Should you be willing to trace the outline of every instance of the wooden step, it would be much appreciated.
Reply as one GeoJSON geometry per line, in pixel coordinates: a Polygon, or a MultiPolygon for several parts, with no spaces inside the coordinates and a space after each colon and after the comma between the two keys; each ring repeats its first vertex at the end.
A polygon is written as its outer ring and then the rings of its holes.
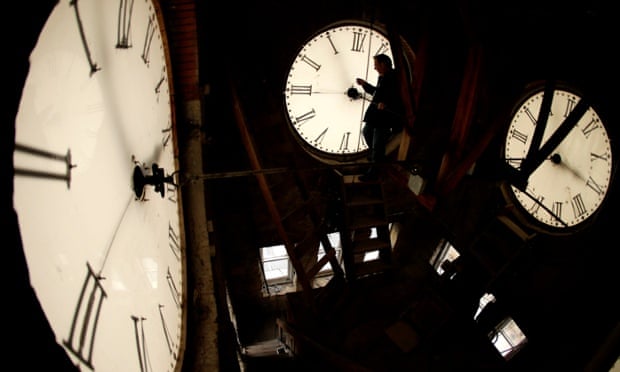
{"type": "Polygon", "coordinates": [[[354,215],[349,217],[349,221],[347,221],[347,226],[349,230],[357,230],[359,229],[376,227],[387,226],[389,225],[388,221],[382,216],[377,217],[375,216],[369,216],[365,215],[359,216],[354,215]]]}
{"type": "Polygon", "coordinates": [[[391,245],[390,242],[383,241],[379,239],[368,239],[366,240],[356,241],[354,245],[354,252],[355,254],[368,252],[381,250],[386,249],[391,249],[391,245]]]}
{"type": "Polygon", "coordinates": [[[355,273],[355,277],[358,278],[369,275],[373,274],[384,273],[392,269],[392,265],[380,259],[364,262],[355,263],[354,267],[355,273]]]}
{"type": "Polygon", "coordinates": [[[382,181],[370,182],[360,182],[357,174],[347,174],[341,176],[342,207],[344,211],[344,219],[341,233],[343,245],[343,254],[347,279],[352,280],[365,276],[385,272],[391,268],[391,242],[389,236],[389,223],[386,215],[384,191],[382,181]],[[372,252],[377,252],[378,258],[364,262],[365,255],[372,252]],[[371,238],[371,231],[374,227],[377,235],[371,238]]]}
{"type": "Polygon", "coordinates": [[[348,198],[345,203],[347,207],[369,206],[381,204],[385,201],[381,195],[375,195],[367,193],[363,194],[352,192],[348,198]]]}

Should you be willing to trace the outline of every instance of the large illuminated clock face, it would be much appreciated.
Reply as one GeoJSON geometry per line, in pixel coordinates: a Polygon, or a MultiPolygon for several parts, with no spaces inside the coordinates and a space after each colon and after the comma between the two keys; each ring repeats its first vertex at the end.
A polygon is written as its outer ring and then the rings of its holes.
{"type": "Polygon", "coordinates": [[[611,141],[606,124],[590,102],[574,90],[552,82],[532,89],[525,95],[513,113],[505,140],[504,151],[505,161],[512,171],[511,185],[508,191],[525,215],[544,231],[554,233],[573,232],[591,222],[605,201],[611,185],[614,161],[611,141]]]}
{"type": "Polygon", "coordinates": [[[289,70],[284,95],[288,122],[296,137],[304,147],[314,154],[327,159],[344,160],[354,158],[368,149],[362,134],[363,116],[371,98],[356,83],[356,78],[361,78],[375,85],[378,77],[374,67],[373,56],[382,53],[392,56],[391,48],[386,35],[377,28],[360,22],[344,22],[329,27],[317,33],[302,45],[295,57],[289,70]]]}
{"type": "Polygon", "coordinates": [[[31,54],[29,71],[16,120],[14,202],[32,286],[59,344],[80,370],[115,371],[175,371],[182,357],[185,337],[185,248],[178,173],[176,128],[171,101],[171,85],[168,51],[159,4],[151,0],[61,0],[52,11],[31,54]]]}

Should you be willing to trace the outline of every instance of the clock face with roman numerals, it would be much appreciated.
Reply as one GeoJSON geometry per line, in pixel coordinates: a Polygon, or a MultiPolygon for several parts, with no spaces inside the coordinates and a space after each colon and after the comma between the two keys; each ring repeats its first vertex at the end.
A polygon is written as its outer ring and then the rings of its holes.
{"type": "Polygon", "coordinates": [[[540,226],[550,232],[574,231],[592,219],[606,199],[612,179],[613,159],[612,145],[605,123],[589,100],[573,90],[552,82],[548,82],[529,92],[514,111],[505,140],[504,153],[506,164],[512,169],[513,181],[509,191],[521,209],[540,226]]]}
{"type": "Polygon", "coordinates": [[[182,357],[185,333],[185,249],[178,172],[176,128],[172,111],[170,71],[167,46],[159,4],[150,0],[61,0],[52,11],[31,54],[29,73],[25,83],[15,124],[14,181],[14,202],[32,286],[59,343],[80,370],[117,371],[173,371],[182,357]]]}
{"type": "Polygon", "coordinates": [[[341,160],[354,158],[364,153],[368,147],[362,135],[363,117],[372,97],[363,91],[356,83],[356,78],[361,78],[375,85],[378,77],[374,67],[373,56],[382,53],[392,57],[390,45],[386,36],[380,29],[364,23],[356,22],[346,22],[333,25],[317,33],[304,43],[296,55],[288,72],[284,96],[288,121],[295,136],[306,149],[322,158],[341,160]]]}

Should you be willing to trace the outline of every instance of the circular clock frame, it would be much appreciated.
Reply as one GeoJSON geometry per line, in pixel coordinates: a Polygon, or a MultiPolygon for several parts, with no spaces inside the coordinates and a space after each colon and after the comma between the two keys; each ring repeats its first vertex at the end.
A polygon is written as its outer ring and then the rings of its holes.
{"type": "Polygon", "coordinates": [[[179,164],[172,92],[172,77],[163,17],[158,0],[118,1],[88,1],[60,0],[51,11],[30,56],[30,68],[23,90],[15,123],[14,182],[14,202],[31,284],[57,342],[79,369],[103,370],[179,370],[185,343],[186,310],[185,245],[181,196],[178,181],[179,164]]]}
{"type": "Polygon", "coordinates": [[[588,102],[586,95],[574,86],[565,82],[548,82],[548,86],[554,97],[550,104],[550,113],[546,122],[545,131],[540,138],[539,151],[529,151],[535,136],[536,120],[541,117],[540,112],[546,87],[546,82],[536,82],[529,85],[517,101],[510,115],[501,150],[502,158],[508,169],[508,179],[500,184],[503,197],[514,207],[510,209],[520,222],[535,231],[549,235],[567,235],[581,231],[592,224],[608,198],[616,168],[612,138],[603,113],[594,102],[588,102]],[[553,133],[558,133],[557,141],[553,139],[553,133]],[[527,153],[531,153],[529,165],[527,153]],[[572,120],[570,113],[576,114],[572,120]]]}
{"type": "Polygon", "coordinates": [[[383,25],[359,20],[343,20],[328,25],[313,33],[296,52],[288,70],[284,90],[284,108],[287,124],[297,142],[307,153],[324,162],[333,163],[354,161],[365,158],[368,147],[362,135],[363,117],[372,97],[356,84],[356,78],[362,78],[372,84],[376,83],[378,75],[374,68],[373,55],[384,53],[391,57],[395,68],[404,68],[407,72],[411,71],[410,64],[413,60],[413,53],[404,40],[400,38],[404,58],[394,58],[386,29],[383,25]],[[398,61],[404,61],[404,65],[398,65],[398,61]]]}

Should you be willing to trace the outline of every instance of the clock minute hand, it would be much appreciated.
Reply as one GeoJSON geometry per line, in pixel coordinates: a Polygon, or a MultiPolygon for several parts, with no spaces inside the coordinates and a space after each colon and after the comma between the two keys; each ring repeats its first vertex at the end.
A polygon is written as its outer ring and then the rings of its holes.
{"type": "Polygon", "coordinates": [[[568,227],[568,225],[564,220],[545,205],[537,198],[533,195],[527,190],[523,190],[523,193],[526,195],[535,203],[541,208],[545,210],[548,213],[555,219],[565,227],[568,227]]]}
{"type": "Polygon", "coordinates": [[[532,140],[528,153],[526,157],[532,156],[540,147],[543,135],[545,131],[548,120],[551,110],[551,104],[553,100],[553,94],[555,85],[553,81],[547,81],[545,85],[543,94],[543,98],[536,123],[532,140]]]}
{"type": "Polygon", "coordinates": [[[346,96],[347,92],[345,91],[339,91],[321,90],[317,91],[313,90],[310,94],[339,94],[337,95],[345,94],[346,96]]]}
{"type": "Polygon", "coordinates": [[[583,116],[589,107],[589,103],[585,99],[581,99],[579,102],[558,128],[538,151],[530,149],[527,156],[522,162],[520,172],[523,177],[528,178],[531,173],[540,166],[540,165],[544,160],[548,159],[553,150],[560,144],[583,116]]]}

